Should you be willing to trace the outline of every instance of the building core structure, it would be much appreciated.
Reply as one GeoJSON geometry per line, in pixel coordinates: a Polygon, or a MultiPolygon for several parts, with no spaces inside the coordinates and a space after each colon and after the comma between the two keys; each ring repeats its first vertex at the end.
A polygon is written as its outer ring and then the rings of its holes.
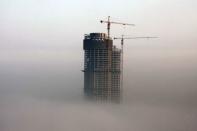
{"type": "Polygon", "coordinates": [[[121,94],[121,71],[121,58],[122,52],[121,54],[121,49],[116,48],[113,44],[113,40],[110,38],[104,33],[91,33],[87,35],[86,34],[83,41],[84,57],[84,91],[86,95],[87,96],[96,100],[104,100],[111,101],[120,102],[121,94]]]}

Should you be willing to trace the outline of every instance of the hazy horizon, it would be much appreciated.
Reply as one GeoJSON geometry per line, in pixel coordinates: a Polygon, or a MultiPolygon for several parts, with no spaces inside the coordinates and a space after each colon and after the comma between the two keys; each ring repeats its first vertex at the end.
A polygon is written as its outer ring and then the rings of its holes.
{"type": "MultiPolygon", "coordinates": [[[[83,0],[85,1],[75,0],[71,1],[59,0],[54,1],[50,0],[2,0],[0,3],[0,130],[3,131],[36,131],[93,131],[112,131],[128,130],[139,131],[195,131],[197,128],[196,124],[197,118],[197,52],[196,36],[197,32],[197,1],[191,0],[186,1],[182,0],[132,0],[110,0],[106,1],[102,0],[97,1],[83,0]],[[111,32],[111,37],[118,37],[122,35],[137,36],[156,36],[160,38],[156,39],[125,40],[124,53],[124,78],[123,99],[121,104],[91,102],[86,100],[83,93],[83,71],[82,73],[84,59],[83,42],[84,35],[93,32],[107,32],[106,25],[99,22],[101,19],[106,20],[107,16],[111,16],[112,21],[117,21],[136,24],[136,27],[128,27],[124,28],[118,25],[112,25],[111,32]]],[[[114,44],[120,48],[120,41],[115,39],[114,44]]]]}

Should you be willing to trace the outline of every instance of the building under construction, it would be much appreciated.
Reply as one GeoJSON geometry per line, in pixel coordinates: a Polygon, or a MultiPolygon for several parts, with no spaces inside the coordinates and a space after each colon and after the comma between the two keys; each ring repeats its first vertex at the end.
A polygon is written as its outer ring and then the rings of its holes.
{"type": "Polygon", "coordinates": [[[97,100],[110,100],[118,102],[120,101],[121,89],[121,50],[117,48],[113,45],[113,40],[110,38],[104,33],[91,33],[87,35],[85,35],[83,43],[83,48],[85,52],[84,55],[84,89],[86,96],[90,97],[97,100]]]}

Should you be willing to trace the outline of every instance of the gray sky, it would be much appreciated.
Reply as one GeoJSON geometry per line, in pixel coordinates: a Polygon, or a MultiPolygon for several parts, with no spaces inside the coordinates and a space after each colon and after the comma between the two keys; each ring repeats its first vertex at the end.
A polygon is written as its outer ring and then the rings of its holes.
{"type": "MultiPolygon", "coordinates": [[[[19,131],[34,130],[50,131],[57,130],[107,130],[164,131],[195,131],[197,118],[196,112],[197,88],[197,43],[197,0],[94,0],[0,0],[0,110],[0,130],[4,131],[13,130],[19,131]],[[123,93],[124,101],[124,105],[108,106],[92,105],[84,102],[82,98],[83,94],[83,74],[81,71],[83,68],[83,49],[82,47],[84,34],[92,32],[106,32],[106,25],[99,23],[100,19],[107,19],[108,14],[113,19],[111,20],[136,24],[136,27],[128,27],[124,28],[118,25],[112,25],[111,36],[119,36],[123,34],[133,36],[158,36],[158,39],[144,40],[125,40],[124,56],[124,88],[123,93]]],[[[115,41],[115,45],[119,46],[120,41],[115,41]]]]}
{"type": "Polygon", "coordinates": [[[195,43],[197,39],[196,35],[197,33],[197,2],[194,0],[124,0],[101,0],[97,1],[85,0],[54,0],[0,0],[0,7],[0,48],[1,50],[8,49],[25,49],[50,48],[54,49],[56,48],[65,49],[69,48],[72,49],[76,47],[81,49],[82,38],[83,40],[83,34],[91,32],[106,32],[106,26],[99,23],[99,19],[106,19],[109,14],[114,21],[121,21],[136,24],[136,27],[128,27],[125,29],[118,25],[113,25],[112,30],[112,36],[119,36],[123,34],[135,36],[143,36],[152,35],[161,37],[161,39],[156,41],[157,45],[163,44],[173,46],[177,45],[184,48],[196,48],[195,43]]]}

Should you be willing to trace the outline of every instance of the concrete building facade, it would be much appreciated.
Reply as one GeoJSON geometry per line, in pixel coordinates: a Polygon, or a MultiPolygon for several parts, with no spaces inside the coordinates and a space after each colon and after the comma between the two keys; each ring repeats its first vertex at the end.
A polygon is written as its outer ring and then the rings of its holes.
{"type": "Polygon", "coordinates": [[[120,86],[121,80],[120,78],[121,74],[121,50],[113,46],[113,40],[108,38],[105,33],[90,33],[89,35],[85,35],[83,42],[84,56],[84,90],[86,95],[95,99],[106,100],[116,100],[118,101],[120,99],[121,85],[120,86]]]}

